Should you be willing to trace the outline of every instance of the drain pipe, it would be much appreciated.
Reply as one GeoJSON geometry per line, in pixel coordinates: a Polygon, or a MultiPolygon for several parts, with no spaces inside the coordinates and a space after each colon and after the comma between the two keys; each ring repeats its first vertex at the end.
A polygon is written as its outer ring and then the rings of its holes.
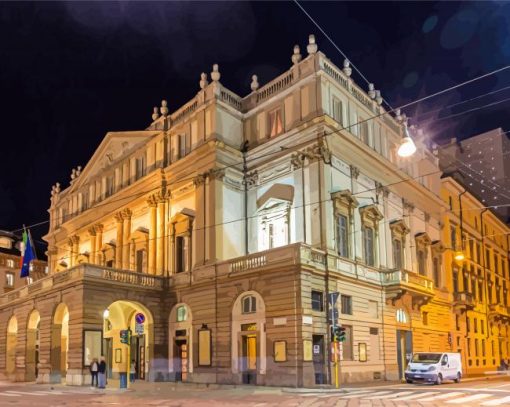
{"type": "Polygon", "coordinates": [[[248,253],[248,200],[247,202],[248,194],[247,169],[247,154],[249,146],[249,141],[246,139],[241,148],[242,155],[243,159],[243,173],[244,195],[244,223],[245,229],[244,234],[245,254],[247,257],[248,253]]]}

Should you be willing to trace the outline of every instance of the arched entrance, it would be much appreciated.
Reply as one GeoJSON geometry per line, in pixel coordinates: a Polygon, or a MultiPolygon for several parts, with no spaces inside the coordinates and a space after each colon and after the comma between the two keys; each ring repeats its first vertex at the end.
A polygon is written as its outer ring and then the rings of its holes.
{"type": "Polygon", "coordinates": [[[175,381],[181,381],[185,382],[189,379],[188,375],[193,372],[193,356],[192,347],[193,341],[192,314],[190,308],[185,304],[181,303],[174,306],[169,317],[169,370],[173,375],[175,381]]]}
{"type": "Polygon", "coordinates": [[[231,339],[232,347],[232,369],[233,373],[240,374],[242,383],[247,384],[251,384],[264,383],[259,379],[258,375],[265,375],[266,369],[266,358],[265,305],[263,299],[256,291],[247,291],[240,295],[235,301],[232,312],[232,335],[231,339]]]}
{"type": "Polygon", "coordinates": [[[51,331],[51,348],[50,353],[51,375],[50,379],[52,383],[59,383],[66,379],[67,367],[67,360],[69,345],[68,339],[69,337],[69,312],[66,304],[60,303],[55,309],[52,320],[51,331]]]}
{"type": "Polygon", "coordinates": [[[18,326],[16,317],[12,316],[9,321],[7,329],[6,355],[6,373],[9,378],[14,378],[15,373],[16,369],[16,352],[17,338],[18,326]]]}
{"type": "Polygon", "coordinates": [[[150,362],[153,349],[153,320],[152,313],[143,305],[137,302],[124,300],[119,300],[109,305],[104,314],[103,336],[105,340],[104,349],[104,354],[107,364],[109,377],[115,379],[119,379],[119,373],[129,373],[131,361],[135,362],[136,378],[142,380],[148,380],[150,373],[150,362]],[[131,329],[131,343],[129,346],[121,341],[121,331],[131,329]]]}
{"type": "Polygon", "coordinates": [[[412,356],[413,350],[413,344],[410,314],[403,308],[398,308],[395,313],[396,329],[396,339],[397,359],[399,371],[399,378],[404,379],[404,372],[412,356]]]}
{"type": "Polygon", "coordinates": [[[39,331],[40,315],[37,310],[33,310],[30,314],[27,325],[27,337],[26,360],[26,381],[35,381],[37,377],[38,372],[39,354],[39,331]]]}

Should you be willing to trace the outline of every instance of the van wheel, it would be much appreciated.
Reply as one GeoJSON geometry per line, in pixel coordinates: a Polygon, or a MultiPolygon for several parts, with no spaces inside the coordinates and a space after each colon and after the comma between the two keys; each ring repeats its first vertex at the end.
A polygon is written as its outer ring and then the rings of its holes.
{"type": "Polygon", "coordinates": [[[456,379],[453,380],[457,383],[460,383],[461,381],[461,373],[459,372],[458,371],[456,379]]]}
{"type": "Polygon", "coordinates": [[[438,374],[435,384],[437,385],[441,385],[442,383],[442,381],[443,379],[441,374],[438,374]]]}
{"type": "Polygon", "coordinates": [[[407,378],[406,383],[411,384],[413,383],[413,381],[408,379],[407,378]]]}

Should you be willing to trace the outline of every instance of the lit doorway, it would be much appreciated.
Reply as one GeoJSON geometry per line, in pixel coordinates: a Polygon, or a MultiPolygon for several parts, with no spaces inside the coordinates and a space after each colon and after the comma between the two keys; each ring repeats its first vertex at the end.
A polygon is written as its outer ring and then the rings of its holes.
{"type": "Polygon", "coordinates": [[[27,336],[26,359],[26,381],[36,381],[38,374],[39,352],[39,331],[40,315],[37,310],[33,310],[30,314],[27,325],[27,336]]]}
{"type": "Polygon", "coordinates": [[[405,330],[397,330],[396,334],[397,342],[397,357],[399,372],[399,376],[401,379],[404,378],[404,373],[407,366],[411,359],[413,350],[412,349],[412,332],[405,330]]]}
{"type": "Polygon", "coordinates": [[[7,332],[6,355],[6,373],[10,379],[14,379],[16,371],[16,354],[17,338],[18,326],[16,317],[12,316],[9,321],[8,326],[7,332]]]}
{"type": "Polygon", "coordinates": [[[66,378],[68,361],[69,335],[69,312],[66,304],[60,303],[56,308],[53,317],[51,328],[51,343],[50,358],[51,370],[50,381],[53,383],[59,383],[64,382],[66,378]]]}

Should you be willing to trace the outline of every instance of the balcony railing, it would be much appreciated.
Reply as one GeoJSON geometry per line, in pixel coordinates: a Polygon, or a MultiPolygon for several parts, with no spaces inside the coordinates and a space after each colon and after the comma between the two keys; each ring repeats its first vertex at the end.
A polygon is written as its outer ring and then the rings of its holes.
{"type": "Polygon", "coordinates": [[[496,318],[497,319],[506,319],[510,318],[510,312],[509,307],[506,306],[502,304],[489,304],[489,309],[491,316],[496,318]]]}
{"type": "Polygon", "coordinates": [[[41,292],[49,290],[57,286],[71,281],[74,282],[78,280],[98,280],[102,281],[106,280],[135,287],[162,289],[165,285],[165,279],[164,277],[113,269],[90,264],[83,263],[79,265],[62,272],[56,273],[38,280],[32,284],[15,290],[6,294],[0,295],[0,304],[4,304],[13,301],[24,298],[35,292],[41,292]]]}
{"type": "Polygon", "coordinates": [[[468,292],[458,292],[454,293],[454,308],[461,311],[462,312],[473,309],[475,306],[474,298],[472,294],[468,292]]]}
{"type": "Polygon", "coordinates": [[[395,271],[382,272],[382,284],[387,287],[388,292],[398,293],[402,291],[408,292],[411,294],[417,294],[421,296],[434,296],[434,282],[430,279],[424,276],[408,270],[393,270],[395,271]]]}

